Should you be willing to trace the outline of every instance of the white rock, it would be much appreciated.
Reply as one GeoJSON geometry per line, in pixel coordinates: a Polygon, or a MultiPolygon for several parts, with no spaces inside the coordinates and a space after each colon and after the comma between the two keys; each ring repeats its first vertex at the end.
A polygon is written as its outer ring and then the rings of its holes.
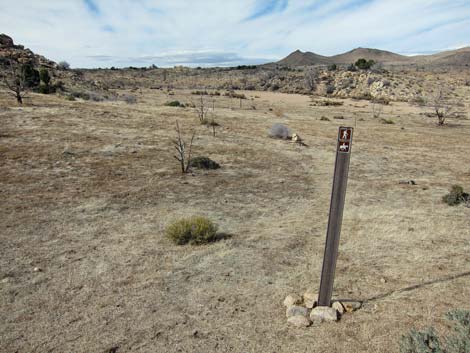
{"type": "Polygon", "coordinates": [[[306,308],[302,306],[297,306],[293,305],[295,306],[291,306],[286,309],[286,317],[288,318],[294,316],[303,316],[308,317],[309,313],[309,309],[306,308]]]}
{"type": "Polygon", "coordinates": [[[36,272],[41,272],[42,270],[42,269],[38,267],[34,267],[33,271],[36,272]]]}
{"type": "Polygon", "coordinates": [[[339,301],[335,301],[334,303],[333,301],[332,308],[333,308],[341,315],[343,314],[345,310],[344,309],[343,305],[339,301]]]}
{"type": "Polygon", "coordinates": [[[336,309],[326,306],[318,306],[314,308],[310,314],[310,318],[313,322],[314,323],[320,323],[324,321],[337,321],[338,319],[338,314],[336,310],[336,309]]]}
{"type": "Polygon", "coordinates": [[[289,318],[288,318],[287,322],[297,327],[306,327],[310,326],[312,322],[306,317],[304,316],[293,316],[289,318]]]}
{"type": "Polygon", "coordinates": [[[303,299],[299,296],[295,294],[291,294],[286,297],[283,303],[284,306],[289,307],[294,305],[301,304],[302,300],[303,299]]]}

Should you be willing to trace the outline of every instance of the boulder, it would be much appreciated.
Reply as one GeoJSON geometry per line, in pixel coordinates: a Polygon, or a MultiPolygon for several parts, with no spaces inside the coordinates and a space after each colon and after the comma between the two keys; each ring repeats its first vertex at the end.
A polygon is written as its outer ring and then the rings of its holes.
{"type": "Polygon", "coordinates": [[[5,34],[0,34],[0,47],[10,48],[15,46],[14,45],[13,39],[5,34]]]}
{"type": "Polygon", "coordinates": [[[318,306],[314,308],[310,314],[310,318],[313,322],[314,323],[320,323],[326,321],[337,321],[338,319],[338,314],[336,310],[334,308],[326,306],[318,306]]]}
{"type": "Polygon", "coordinates": [[[312,322],[307,317],[303,316],[293,316],[288,318],[287,322],[297,327],[306,327],[310,326],[312,322]]]}
{"type": "Polygon", "coordinates": [[[306,308],[302,306],[298,306],[294,305],[295,306],[291,306],[286,309],[286,317],[289,318],[295,316],[301,316],[308,317],[309,313],[309,309],[306,308]]]}
{"type": "Polygon", "coordinates": [[[283,303],[283,305],[287,307],[287,308],[291,306],[301,304],[302,302],[302,298],[299,296],[295,294],[289,294],[285,299],[283,303]]]}

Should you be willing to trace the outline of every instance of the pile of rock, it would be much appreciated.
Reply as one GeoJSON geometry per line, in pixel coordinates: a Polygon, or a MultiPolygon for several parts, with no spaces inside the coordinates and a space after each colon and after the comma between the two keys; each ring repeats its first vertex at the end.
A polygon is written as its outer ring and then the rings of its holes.
{"type": "Polygon", "coordinates": [[[332,301],[332,307],[324,306],[317,306],[317,302],[318,294],[313,291],[306,291],[302,297],[296,294],[291,294],[286,297],[283,303],[286,308],[286,315],[288,323],[298,327],[307,327],[313,324],[319,324],[323,322],[331,322],[338,321],[344,313],[354,311],[360,308],[361,304],[360,302],[347,301],[349,302],[332,301]]]}
{"type": "Polygon", "coordinates": [[[0,61],[5,60],[9,60],[21,64],[30,63],[36,66],[40,66],[50,68],[54,68],[58,65],[56,63],[48,59],[43,56],[35,54],[35,53],[21,45],[15,45],[13,39],[5,34],[0,34],[0,61]]]}

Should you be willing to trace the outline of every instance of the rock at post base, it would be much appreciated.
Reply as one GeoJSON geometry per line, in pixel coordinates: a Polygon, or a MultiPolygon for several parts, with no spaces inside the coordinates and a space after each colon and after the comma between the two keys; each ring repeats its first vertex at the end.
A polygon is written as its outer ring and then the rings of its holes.
{"type": "Polygon", "coordinates": [[[336,309],[326,306],[318,306],[314,308],[310,314],[310,318],[313,322],[314,323],[320,323],[324,321],[337,321],[338,319],[338,314],[336,310],[336,309]]]}
{"type": "Polygon", "coordinates": [[[289,318],[288,318],[287,322],[297,327],[306,327],[310,326],[312,322],[306,317],[304,316],[293,316],[289,318]]]}
{"type": "Polygon", "coordinates": [[[334,303],[333,301],[332,308],[333,308],[341,315],[343,314],[345,310],[343,306],[340,301],[335,301],[334,303]]]}
{"type": "Polygon", "coordinates": [[[362,304],[361,302],[345,302],[344,305],[345,311],[349,313],[357,310],[361,308],[362,304]]]}
{"type": "Polygon", "coordinates": [[[287,307],[287,308],[294,305],[301,304],[302,300],[303,299],[299,296],[295,294],[289,294],[285,299],[283,303],[283,305],[287,307]]]}
{"type": "Polygon", "coordinates": [[[303,294],[303,298],[304,304],[307,308],[311,309],[316,306],[318,297],[318,293],[317,293],[313,291],[309,290],[303,294]]]}
{"type": "Polygon", "coordinates": [[[308,318],[309,313],[309,309],[306,308],[302,306],[291,306],[286,309],[286,317],[289,318],[295,316],[303,316],[307,318],[308,318]]]}

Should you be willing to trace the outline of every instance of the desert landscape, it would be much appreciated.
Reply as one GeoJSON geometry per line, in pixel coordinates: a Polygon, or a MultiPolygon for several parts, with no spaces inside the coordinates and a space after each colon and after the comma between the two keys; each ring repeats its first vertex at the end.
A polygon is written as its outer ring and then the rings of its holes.
{"type": "Polygon", "coordinates": [[[399,352],[404,335],[433,326],[442,338],[454,332],[445,314],[453,309],[469,310],[470,286],[470,98],[470,48],[411,58],[380,50],[362,48],[331,57],[298,51],[277,62],[254,66],[76,69],[50,60],[14,43],[12,38],[2,34],[0,52],[3,82],[0,88],[0,193],[1,197],[0,316],[0,352],[399,352]],[[355,128],[333,299],[360,303],[360,307],[343,314],[338,321],[297,327],[286,321],[285,296],[318,292],[327,226],[338,130],[341,125],[355,128]],[[203,244],[176,245],[166,234],[170,223],[190,216],[204,216],[218,226],[217,236],[203,244]],[[174,144],[178,142],[177,123],[180,130],[180,141],[191,147],[192,158],[207,157],[221,166],[215,170],[190,165],[183,173],[174,144]],[[456,184],[465,191],[455,206],[442,200],[456,184]],[[28,86],[23,65],[28,65],[40,75],[35,87],[28,86]],[[21,105],[13,88],[20,87],[21,105]],[[286,133],[280,136],[274,126],[286,133]]]}

